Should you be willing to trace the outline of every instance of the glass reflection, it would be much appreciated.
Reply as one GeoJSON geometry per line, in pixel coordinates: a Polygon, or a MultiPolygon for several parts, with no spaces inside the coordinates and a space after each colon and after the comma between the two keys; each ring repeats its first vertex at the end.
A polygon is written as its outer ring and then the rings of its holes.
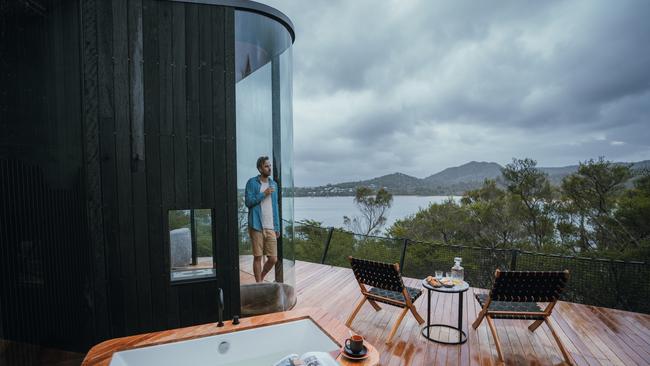
{"type": "Polygon", "coordinates": [[[171,282],[215,277],[216,273],[214,267],[212,213],[211,209],[186,209],[184,210],[169,210],[168,215],[170,252],[171,282]]]}
{"type": "Polygon", "coordinates": [[[237,11],[235,14],[235,64],[236,82],[238,82],[254,72],[261,67],[268,64],[274,56],[281,54],[291,46],[291,38],[287,30],[279,23],[271,19],[261,15],[244,11],[237,11]]]}
{"type": "Polygon", "coordinates": [[[293,240],[293,143],[292,110],[292,67],[291,36],[285,27],[276,21],[259,14],[236,10],[235,21],[236,124],[237,144],[237,176],[239,208],[239,242],[241,298],[241,315],[249,315],[288,310],[294,306],[296,301],[294,288],[295,280],[293,240]],[[259,284],[254,279],[252,249],[248,231],[248,210],[244,204],[243,194],[248,179],[257,176],[256,159],[261,156],[268,156],[273,166],[273,177],[279,188],[282,235],[278,242],[278,265],[259,284]]]}
{"type": "Polygon", "coordinates": [[[292,48],[289,48],[279,56],[280,90],[280,108],[281,130],[281,151],[282,169],[281,173],[282,193],[283,238],[284,248],[284,275],[290,278],[295,278],[294,226],[294,180],[293,171],[294,167],[293,150],[293,117],[292,94],[292,48]]]}

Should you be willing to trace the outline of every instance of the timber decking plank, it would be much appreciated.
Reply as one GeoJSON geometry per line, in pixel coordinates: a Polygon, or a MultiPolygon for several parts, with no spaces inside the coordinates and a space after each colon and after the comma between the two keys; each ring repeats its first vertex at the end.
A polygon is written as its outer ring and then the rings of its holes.
{"type": "Polygon", "coordinates": [[[559,319],[567,324],[566,327],[562,327],[562,330],[573,334],[569,338],[580,340],[582,345],[582,346],[578,348],[581,354],[587,358],[601,359],[605,358],[598,348],[593,345],[586,332],[583,328],[581,319],[572,314],[569,307],[563,307],[562,304],[558,304],[562,311],[563,316],[559,319]]]}
{"type": "MultiPolygon", "coordinates": [[[[448,325],[457,326],[458,324],[458,312],[459,294],[450,294],[446,296],[450,298],[450,310],[446,313],[450,316],[446,320],[448,325]]],[[[452,347],[444,347],[447,351],[446,364],[459,364],[459,355],[458,351],[463,346],[456,346],[452,347]]],[[[451,342],[455,340],[451,333],[448,333],[447,341],[451,342]]]]}
{"type": "MultiPolygon", "coordinates": [[[[437,295],[442,297],[442,310],[437,313],[436,319],[435,323],[444,324],[452,324],[454,317],[452,313],[452,302],[455,295],[440,293],[436,293],[437,295]]],[[[437,350],[435,360],[435,364],[446,364],[447,355],[451,347],[446,345],[440,345],[436,344],[437,350]]],[[[441,332],[438,334],[442,333],[442,335],[435,337],[445,341],[449,341],[448,333],[445,338],[445,334],[441,332]]],[[[457,346],[451,346],[455,348],[457,346]]]]}
{"type": "MultiPolygon", "coordinates": [[[[565,346],[574,348],[575,353],[572,353],[573,356],[578,355],[584,358],[584,352],[587,348],[580,337],[576,334],[571,325],[566,322],[564,318],[554,313],[552,316],[553,320],[555,320],[555,325],[556,323],[561,331],[557,333],[567,336],[565,337],[570,340],[570,344],[565,344],[565,346]]],[[[560,310],[564,304],[560,302],[555,306],[560,310]]]]}
{"type": "Polygon", "coordinates": [[[603,340],[604,336],[602,335],[596,336],[594,327],[593,326],[593,319],[587,319],[582,316],[582,313],[588,309],[577,311],[572,306],[570,311],[563,313],[566,315],[570,315],[574,317],[576,323],[575,328],[581,330],[586,338],[592,342],[586,342],[588,345],[591,344],[598,350],[598,359],[605,359],[610,361],[611,363],[619,365],[625,365],[609,348],[606,341],[603,340]]]}
{"type": "MultiPolygon", "coordinates": [[[[444,298],[440,294],[436,292],[432,292],[431,305],[431,324],[436,323],[436,319],[437,315],[442,311],[441,308],[443,304],[442,299],[444,298]]],[[[429,364],[435,360],[436,355],[439,345],[430,341],[423,337],[422,337],[425,341],[424,348],[425,346],[424,357],[424,364],[429,364]]],[[[423,309],[426,311],[426,301],[423,309]]],[[[424,317],[425,321],[428,318],[424,317]]]]}
{"type": "Polygon", "coordinates": [[[590,321],[598,318],[593,315],[592,307],[587,307],[587,311],[583,312],[580,316],[584,318],[585,323],[592,334],[598,334],[598,338],[600,338],[605,346],[609,359],[616,359],[620,360],[620,364],[628,365],[634,363],[626,351],[624,351],[625,347],[615,336],[612,337],[606,325],[601,321],[590,321]]]}
{"type": "MultiPolygon", "coordinates": [[[[477,344],[478,340],[477,336],[477,332],[472,331],[472,322],[476,319],[476,315],[480,309],[477,309],[477,303],[473,295],[473,291],[469,289],[466,293],[467,301],[467,322],[466,326],[468,339],[467,344],[473,343],[477,344]]],[[[478,350],[472,349],[470,346],[469,351],[469,359],[467,364],[474,364],[481,365],[481,354],[480,349],[478,350]]]]}
{"type": "Polygon", "coordinates": [[[639,344],[643,344],[645,348],[650,348],[650,329],[647,324],[648,320],[646,319],[635,317],[635,313],[631,313],[625,312],[619,310],[603,308],[599,308],[601,312],[605,312],[609,316],[613,318],[620,319],[621,323],[625,323],[629,326],[626,327],[631,330],[635,335],[634,339],[639,341],[639,344]]]}
{"type": "Polygon", "coordinates": [[[618,324],[613,321],[616,318],[605,315],[606,309],[596,308],[592,308],[592,314],[602,321],[610,335],[617,338],[617,344],[626,349],[626,350],[631,357],[637,360],[637,363],[642,363],[641,360],[650,359],[650,351],[646,345],[641,345],[635,337],[631,337],[628,333],[628,329],[625,325],[621,327],[619,322],[618,324]]]}
{"type": "MultiPolygon", "coordinates": [[[[389,362],[390,365],[394,364],[396,365],[409,364],[415,350],[414,344],[416,344],[420,336],[420,328],[415,317],[411,314],[407,314],[400,327],[396,333],[391,350],[391,356],[389,362]]],[[[404,281],[405,285],[411,287],[419,287],[419,281],[412,279],[405,278],[404,281]]],[[[421,303],[426,295],[426,291],[423,291],[423,293],[414,303],[417,307],[419,303],[421,303]]]]}
{"type": "MultiPolygon", "coordinates": [[[[351,327],[361,334],[378,349],[381,365],[498,365],[494,342],[486,324],[482,324],[476,331],[470,327],[480,309],[472,294],[476,289],[472,289],[464,295],[463,326],[468,332],[468,342],[461,346],[442,345],[427,341],[420,333],[421,328],[412,315],[407,314],[390,346],[383,343],[400,309],[392,306],[382,306],[382,311],[378,312],[365,303],[351,327]]],[[[551,317],[558,334],[578,365],[650,364],[650,357],[643,347],[650,339],[645,337],[645,326],[650,323],[650,316],[563,302],[559,302],[551,317]]],[[[297,307],[317,306],[337,319],[344,322],[361,296],[358,286],[350,269],[296,261],[296,293],[298,297],[297,307]]],[[[506,364],[531,364],[548,365],[562,363],[563,358],[547,326],[543,324],[534,333],[527,330],[530,321],[498,319],[496,326],[503,345],[506,364]]],[[[432,323],[456,324],[457,320],[458,295],[441,294],[433,292],[431,297],[432,323]]],[[[426,290],[415,304],[422,317],[426,319],[426,290]]],[[[405,284],[412,287],[420,287],[420,279],[404,278],[405,284]]]]}

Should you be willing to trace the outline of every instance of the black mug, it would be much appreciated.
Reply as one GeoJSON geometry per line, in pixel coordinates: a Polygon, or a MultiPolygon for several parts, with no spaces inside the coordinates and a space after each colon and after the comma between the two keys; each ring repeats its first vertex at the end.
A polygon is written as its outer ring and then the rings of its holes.
{"type": "Polygon", "coordinates": [[[360,353],[363,349],[363,337],[359,335],[353,335],[353,336],[345,340],[345,346],[352,352],[356,354],[360,353]]]}

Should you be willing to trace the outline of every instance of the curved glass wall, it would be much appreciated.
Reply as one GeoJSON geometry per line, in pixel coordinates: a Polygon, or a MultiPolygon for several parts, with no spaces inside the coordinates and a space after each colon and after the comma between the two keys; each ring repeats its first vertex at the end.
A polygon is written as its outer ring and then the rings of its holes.
{"type": "Polygon", "coordinates": [[[295,282],[293,236],[293,134],[292,107],[292,39],[287,29],[280,23],[266,16],[246,11],[235,11],[235,67],[236,91],[237,179],[239,210],[239,238],[241,305],[241,315],[252,315],[287,310],[295,306],[296,298],[294,288],[295,282]],[[244,192],[247,181],[259,174],[255,164],[259,156],[268,156],[272,164],[273,178],[278,185],[282,235],[278,240],[278,263],[259,284],[254,278],[252,247],[248,231],[248,209],[244,204],[244,192]]]}

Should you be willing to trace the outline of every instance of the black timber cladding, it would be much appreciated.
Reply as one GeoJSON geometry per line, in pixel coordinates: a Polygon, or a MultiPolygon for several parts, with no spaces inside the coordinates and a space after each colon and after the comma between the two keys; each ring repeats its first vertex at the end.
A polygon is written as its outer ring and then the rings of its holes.
{"type": "MultiPolygon", "coordinates": [[[[71,349],[79,346],[83,339],[93,336],[91,301],[88,295],[92,285],[89,273],[91,266],[91,253],[87,241],[84,193],[80,65],[80,24],[78,2],[49,0],[27,4],[21,1],[0,1],[0,141],[0,321],[2,338],[17,341],[71,349]]],[[[36,363],[38,355],[24,355],[24,359],[6,361],[10,363],[36,363]]]]}
{"type": "MultiPolygon", "coordinates": [[[[227,210],[229,194],[236,197],[235,186],[228,187],[228,179],[237,172],[225,170],[227,161],[236,157],[227,153],[226,93],[235,91],[226,87],[225,76],[233,66],[226,63],[226,44],[234,43],[233,30],[226,27],[226,17],[233,9],[206,5],[177,3],[152,0],[117,0],[112,2],[96,2],[98,63],[98,91],[100,127],[98,131],[99,161],[101,176],[101,204],[104,216],[103,245],[106,255],[105,273],[95,273],[96,278],[107,278],[107,304],[102,305],[110,310],[109,323],[99,325],[110,330],[109,337],[185,326],[216,320],[216,287],[223,287],[229,297],[238,297],[237,286],[230,285],[233,265],[224,250],[237,239],[229,238],[227,210]],[[216,260],[220,280],[171,286],[169,278],[169,245],[167,214],[170,209],[212,208],[215,227],[216,260]]],[[[84,48],[93,47],[93,40],[89,39],[84,48]]]]}
{"type": "Polygon", "coordinates": [[[217,317],[217,286],[225,289],[227,317],[239,310],[237,227],[234,58],[234,8],[153,0],[51,0],[35,10],[17,1],[16,6],[0,7],[0,85],[0,126],[4,132],[0,137],[0,291],[0,334],[3,338],[80,351],[109,338],[215,321],[217,317]],[[217,279],[171,286],[169,275],[169,243],[167,211],[186,208],[212,208],[217,279]]]}

